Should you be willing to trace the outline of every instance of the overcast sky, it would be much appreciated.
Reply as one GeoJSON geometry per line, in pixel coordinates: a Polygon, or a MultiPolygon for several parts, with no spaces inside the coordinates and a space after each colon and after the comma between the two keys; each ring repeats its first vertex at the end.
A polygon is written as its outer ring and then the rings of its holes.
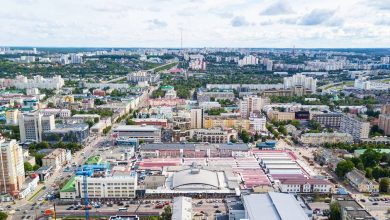
{"type": "Polygon", "coordinates": [[[183,29],[183,47],[293,47],[369,47],[390,47],[390,0],[283,0],[279,1],[271,0],[0,0],[0,45],[15,46],[46,46],[127,47],[180,47],[180,30],[183,29]]]}

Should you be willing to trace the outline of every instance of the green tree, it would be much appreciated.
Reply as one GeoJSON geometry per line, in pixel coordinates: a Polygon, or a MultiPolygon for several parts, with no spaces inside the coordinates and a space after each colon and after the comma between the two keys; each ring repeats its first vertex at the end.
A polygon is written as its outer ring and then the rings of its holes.
{"type": "Polygon", "coordinates": [[[46,155],[44,154],[35,154],[35,158],[36,164],[39,164],[37,165],[42,166],[42,158],[46,155]]]}
{"type": "Polygon", "coordinates": [[[341,220],[341,207],[339,203],[337,202],[332,202],[330,205],[330,213],[329,220],[341,220]]]}
{"type": "Polygon", "coordinates": [[[55,108],[55,107],[54,103],[50,102],[49,102],[47,106],[49,108],[55,108]]]}
{"type": "Polygon", "coordinates": [[[39,165],[35,164],[33,167],[34,172],[35,171],[39,169],[41,167],[39,165]]]}
{"type": "Polygon", "coordinates": [[[5,212],[0,212],[0,220],[6,220],[8,218],[8,214],[4,213],[5,212]]]}
{"type": "Polygon", "coordinates": [[[172,211],[170,206],[166,206],[164,209],[164,211],[161,215],[161,220],[171,220],[172,218],[172,211]]]}
{"type": "Polygon", "coordinates": [[[95,99],[94,102],[95,105],[102,105],[106,103],[107,102],[100,100],[102,99],[95,99]]]}
{"type": "Polygon", "coordinates": [[[24,162],[24,169],[26,172],[33,171],[33,166],[28,162],[24,162]]]}
{"type": "Polygon", "coordinates": [[[371,168],[366,168],[365,171],[365,176],[370,179],[373,177],[373,169],[371,168]]]}
{"type": "Polygon", "coordinates": [[[248,143],[250,139],[249,133],[245,130],[242,130],[241,134],[240,135],[240,136],[244,143],[248,143]]]}
{"type": "Polygon", "coordinates": [[[388,193],[389,191],[389,178],[385,177],[386,178],[382,178],[379,183],[379,191],[384,193],[388,193]]]}
{"type": "Polygon", "coordinates": [[[375,167],[379,162],[381,158],[381,154],[378,152],[372,149],[367,149],[360,157],[365,167],[375,167]]]}
{"type": "Polygon", "coordinates": [[[347,173],[353,170],[354,166],[354,163],[352,161],[348,160],[344,160],[344,161],[339,162],[337,166],[335,171],[337,175],[337,176],[342,177],[344,177],[346,173],[347,173]]]}
{"type": "Polygon", "coordinates": [[[136,124],[135,121],[131,120],[133,119],[128,118],[126,121],[126,125],[135,125],[136,124]]]}
{"type": "Polygon", "coordinates": [[[278,131],[284,135],[287,135],[287,131],[285,127],[282,125],[281,124],[278,128],[278,131]]]}
{"type": "Polygon", "coordinates": [[[298,120],[292,120],[291,123],[291,125],[295,126],[298,130],[300,127],[300,121],[298,120]]]}

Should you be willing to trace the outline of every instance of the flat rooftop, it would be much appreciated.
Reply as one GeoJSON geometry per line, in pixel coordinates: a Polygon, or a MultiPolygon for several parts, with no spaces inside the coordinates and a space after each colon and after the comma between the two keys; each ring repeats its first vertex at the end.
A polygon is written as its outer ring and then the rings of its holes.
{"type": "Polygon", "coordinates": [[[266,194],[252,194],[243,196],[244,205],[248,214],[248,219],[251,220],[263,219],[272,220],[310,220],[298,202],[293,195],[289,194],[270,192],[266,194]]]}

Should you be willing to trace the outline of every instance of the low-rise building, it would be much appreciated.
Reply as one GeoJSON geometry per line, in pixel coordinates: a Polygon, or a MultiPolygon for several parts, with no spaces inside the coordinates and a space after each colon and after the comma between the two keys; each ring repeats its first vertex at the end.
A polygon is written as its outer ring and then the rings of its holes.
{"type": "Polygon", "coordinates": [[[66,157],[67,154],[65,149],[57,148],[49,154],[43,157],[42,160],[42,166],[51,167],[55,170],[59,169],[60,168],[67,162],[66,157]]]}
{"type": "Polygon", "coordinates": [[[379,184],[376,182],[372,180],[366,178],[364,173],[363,172],[356,169],[353,169],[353,170],[347,173],[346,176],[346,177],[349,182],[354,188],[360,192],[379,192],[379,184]]]}
{"type": "Polygon", "coordinates": [[[161,142],[161,129],[155,126],[145,125],[121,125],[123,126],[118,126],[113,129],[113,135],[114,139],[116,139],[121,138],[119,139],[128,138],[135,138],[139,141],[142,141],[148,143],[156,143],[161,142]]]}
{"type": "Polygon", "coordinates": [[[26,178],[25,182],[23,184],[21,189],[19,193],[19,199],[22,199],[27,197],[30,193],[34,192],[38,185],[39,180],[39,176],[35,174],[32,174],[30,177],[26,178]]]}
{"type": "Polygon", "coordinates": [[[72,200],[76,199],[76,193],[75,180],[75,176],[73,176],[63,187],[60,191],[60,199],[63,200],[69,200],[74,201],[72,200]]]}
{"type": "Polygon", "coordinates": [[[226,130],[220,129],[191,129],[190,132],[190,139],[191,139],[203,142],[216,143],[227,143],[233,140],[237,140],[237,131],[233,129],[226,130]]]}
{"type": "Polygon", "coordinates": [[[61,142],[70,143],[77,143],[82,144],[85,142],[89,135],[89,128],[88,124],[58,124],[56,128],[51,130],[45,131],[42,138],[45,141],[53,143],[61,142]]]}
{"type": "Polygon", "coordinates": [[[162,128],[166,128],[168,127],[168,123],[167,119],[149,118],[133,118],[135,119],[131,119],[135,122],[136,125],[152,125],[157,126],[162,128]]]}
{"type": "Polygon", "coordinates": [[[215,128],[234,128],[238,130],[242,130],[243,129],[248,131],[250,128],[250,122],[248,119],[244,119],[238,116],[204,116],[204,123],[203,121],[204,128],[208,129],[215,128]]]}
{"type": "Polygon", "coordinates": [[[352,143],[353,141],[353,136],[347,133],[339,133],[333,132],[335,133],[306,133],[301,135],[300,140],[301,143],[306,145],[317,146],[322,145],[326,143],[352,143]]]}
{"type": "Polygon", "coordinates": [[[279,186],[281,192],[290,193],[331,193],[331,191],[332,187],[330,182],[326,180],[322,179],[313,179],[299,178],[296,178],[292,179],[285,179],[280,181],[279,186]]]}
{"type": "MultiPolygon", "coordinates": [[[[126,174],[122,173],[118,173],[114,172],[112,176],[96,177],[87,177],[87,187],[88,197],[92,199],[117,198],[134,198],[136,194],[135,194],[137,187],[137,175],[131,176],[129,170],[126,174]]],[[[76,198],[84,198],[84,193],[83,176],[76,176],[75,182],[76,194],[76,198]]]]}
{"type": "Polygon", "coordinates": [[[223,157],[244,157],[250,155],[250,147],[246,144],[220,144],[198,143],[163,143],[161,144],[145,144],[140,147],[140,152],[142,156],[149,157],[168,157],[172,158],[179,157],[186,158],[223,157]]]}
{"type": "Polygon", "coordinates": [[[298,220],[309,220],[308,216],[303,209],[301,205],[293,195],[280,193],[270,192],[266,194],[255,194],[245,195],[242,197],[245,210],[245,219],[252,220],[265,219],[269,219],[298,220]]]}

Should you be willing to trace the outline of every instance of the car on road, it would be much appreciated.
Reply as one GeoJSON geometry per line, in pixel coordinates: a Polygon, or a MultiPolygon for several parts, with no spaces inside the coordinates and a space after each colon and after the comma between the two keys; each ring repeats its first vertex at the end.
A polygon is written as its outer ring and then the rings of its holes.
{"type": "Polygon", "coordinates": [[[372,203],[372,205],[379,205],[377,204],[379,203],[376,202],[372,203]]]}

